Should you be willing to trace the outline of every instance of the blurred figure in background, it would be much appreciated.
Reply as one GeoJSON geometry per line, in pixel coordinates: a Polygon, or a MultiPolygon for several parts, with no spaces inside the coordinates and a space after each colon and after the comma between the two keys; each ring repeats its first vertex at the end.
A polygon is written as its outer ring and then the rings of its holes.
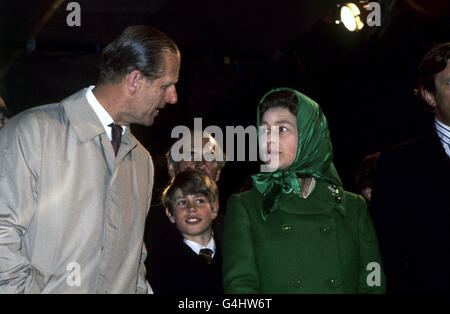
{"type": "Polygon", "coordinates": [[[450,101],[450,42],[436,46],[426,53],[419,64],[419,95],[434,110],[434,116],[430,117],[429,124],[424,126],[422,137],[397,146],[381,153],[378,161],[371,213],[378,236],[387,279],[387,293],[425,293],[441,293],[450,291],[450,251],[449,247],[450,231],[450,101]]]}
{"type": "Polygon", "coordinates": [[[363,196],[370,205],[371,200],[374,182],[374,178],[376,169],[377,162],[379,158],[380,153],[379,152],[372,154],[365,157],[360,164],[356,174],[356,179],[357,193],[363,196]]]}

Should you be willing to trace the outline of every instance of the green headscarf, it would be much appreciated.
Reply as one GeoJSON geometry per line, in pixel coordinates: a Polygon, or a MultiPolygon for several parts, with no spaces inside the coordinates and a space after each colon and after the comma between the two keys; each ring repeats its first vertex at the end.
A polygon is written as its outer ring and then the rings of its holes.
{"type": "Polygon", "coordinates": [[[284,169],[279,169],[273,172],[260,173],[252,176],[252,180],[256,189],[264,196],[262,214],[264,221],[278,207],[278,203],[281,193],[289,194],[294,190],[298,196],[302,195],[301,187],[299,183],[298,178],[308,177],[312,176],[321,180],[327,181],[337,186],[342,186],[339,176],[332,162],[333,155],[333,151],[329,133],[327,121],[321,109],[317,103],[303,94],[295,90],[288,88],[278,88],[272,90],[265,94],[259,103],[257,111],[258,142],[260,139],[259,135],[260,119],[260,106],[269,94],[281,91],[289,91],[297,96],[298,111],[297,113],[298,145],[296,158],[292,165],[284,169]]]}

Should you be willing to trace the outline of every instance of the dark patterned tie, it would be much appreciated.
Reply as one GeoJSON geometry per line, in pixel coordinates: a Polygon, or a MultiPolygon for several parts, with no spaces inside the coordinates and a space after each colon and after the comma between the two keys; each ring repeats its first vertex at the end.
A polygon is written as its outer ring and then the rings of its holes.
{"type": "Polygon", "coordinates": [[[119,125],[112,123],[109,125],[112,129],[112,138],[111,142],[114,150],[116,156],[119,149],[121,141],[122,131],[122,127],[119,125]]]}
{"type": "Polygon", "coordinates": [[[208,264],[210,264],[212,259],[212,250],[208,249],[209,248],[205,248],[200,250],[199,255],[203,257],[207,263],[208,264]]]}

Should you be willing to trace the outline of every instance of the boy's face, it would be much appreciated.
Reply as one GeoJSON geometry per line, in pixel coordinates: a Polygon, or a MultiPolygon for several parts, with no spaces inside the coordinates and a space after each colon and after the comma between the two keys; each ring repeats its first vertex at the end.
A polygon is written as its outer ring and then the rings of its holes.
{"type": "Polygon", "coordinates": [[[195,195],[183,195],[180,189],[178,189],[175,194],[175,199],[172,206],[173,215],[167,207],[166,209],[166,213],[170,221],[176,224],[177,229],[180,231],[184,238],[204,245],[209,241],[211,234],[211,229],[212,221],[217,217],[218,211],[218,204],[217,200],[212,206],[207,197],[201,194],[195,195]]]}

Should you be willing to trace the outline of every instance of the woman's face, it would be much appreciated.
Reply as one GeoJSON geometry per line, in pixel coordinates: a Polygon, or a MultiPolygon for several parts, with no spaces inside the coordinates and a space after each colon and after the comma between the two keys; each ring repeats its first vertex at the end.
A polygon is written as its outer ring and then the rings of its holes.
{"type": "Polygon", "coordinates": [[[298,141],[297,119],[287,108],[281,107],[275,107],[267,110],[262,117],[261,126],[267,128],[265,134],[262,128],[260,135],[261,147],[265,159],[269,159],[267,163],[269,168],[274,169],[284,169],[292,165],[296,158],[297,153],[298,141]]]}

